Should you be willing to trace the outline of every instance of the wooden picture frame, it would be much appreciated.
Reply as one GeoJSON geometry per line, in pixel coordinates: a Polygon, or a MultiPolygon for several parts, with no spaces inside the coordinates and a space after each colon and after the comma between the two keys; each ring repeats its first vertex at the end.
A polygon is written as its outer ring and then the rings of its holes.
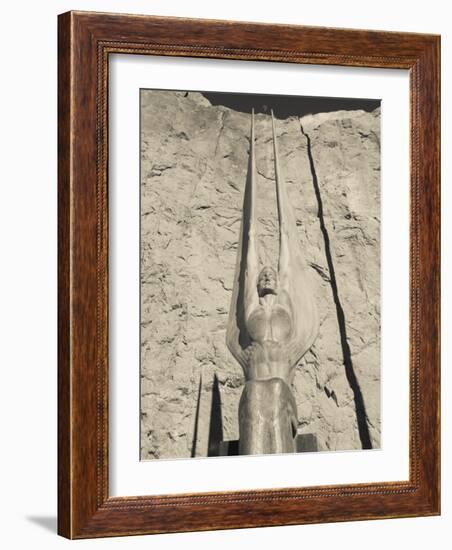
{"type": "Polygon", "coordinates": [[[69,12],[59,16],[58,109],[58,208],[59,212],[58,273],[59,312],[58,317],[58,533],[68,538],[78,538],[387,518],[436,515],[440,513],[440,354],[439,332],[440,296],[440,126],[439,122],[440,64],[440,37],[432,35],[278,25],[82,12],[69,12]],[[108,484],[108,92],[109,55],[114,53],[195,57],[404,69],[410,72],[410,449],[408,481],[279,489],[137,497],[109,497],[108,484]]]}

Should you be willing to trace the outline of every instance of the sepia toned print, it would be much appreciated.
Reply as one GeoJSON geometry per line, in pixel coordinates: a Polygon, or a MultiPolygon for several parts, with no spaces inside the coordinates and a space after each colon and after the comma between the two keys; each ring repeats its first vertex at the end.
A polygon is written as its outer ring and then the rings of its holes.
{"type": "Polygon", "coordinates": [[[264,96],[155,90],[141,90],[141,460],[284,452],[329,451],[380,448],[380,112],[378,100],[264,96]],[[243,228],[252,224],[252,240],[243,241],[243,228]],[[247,195],[247,189],[252,189],[252,209],[247,195]],[[240,322],[236,307],[246,312],[240,322]]]}

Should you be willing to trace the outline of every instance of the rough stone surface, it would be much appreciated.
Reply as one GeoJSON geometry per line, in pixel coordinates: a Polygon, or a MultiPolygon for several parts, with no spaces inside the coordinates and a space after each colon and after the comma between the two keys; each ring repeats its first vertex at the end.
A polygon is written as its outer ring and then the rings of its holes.
{"type": "MultiPolygon", "coordinates": [[[[210,103],[201,93],[142,91],[141,180],[141,459],[204,457],[221,440],[238,439],[238,404],[244,380],[242,371],[225,346],[225,333],[230,302],[249,150],[250,115],[210,103]]],[[[316,342],[297,367],[293,388],[298,408],[299,432],[316,434],[319,450],[345,450],[362,448],[357,418],[361,414],[374,448],[380,446],[380,143],[380,109],[370,113],[363,111],[341,111],[277,120],[281,162],[299,228],[300,245],[313,272],[321,325],[316,342]],[[349,348],[353,379],[344,367],[344,346],[349,348]],[[356,389],[362,394],[365,412],[356,409],[356,389]],[[328,268],[328,253],[334,273],[328,268]],[[313,167],[309,161],[309,144],[313,167]]],[[[258,202],[261,262],[277,267],[278,233],[270,116],[259,114],[255,116],[258,202]]]]}

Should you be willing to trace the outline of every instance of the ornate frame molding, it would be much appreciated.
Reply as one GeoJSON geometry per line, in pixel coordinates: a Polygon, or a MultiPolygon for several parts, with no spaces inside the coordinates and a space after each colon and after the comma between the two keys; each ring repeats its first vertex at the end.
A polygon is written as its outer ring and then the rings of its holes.
{"type": "Polygon", "coordinates": [[[353,520],[439,514],[440,491],[439,356],[440,213],[439,62],[440,37],[431,35],[230,22],[82,12],[69,12],[59,16],[59,159],[58,163],[59,253],[58,387],[59,413],[58,531],[63,537],[75,538],[353,520]],[[138,497],[108,497],[108,60],[110,54],[127,54],[180,56],[405,69],[410,70],[411,145],[410,298],[410,481],[352,485],[138,497]]]}

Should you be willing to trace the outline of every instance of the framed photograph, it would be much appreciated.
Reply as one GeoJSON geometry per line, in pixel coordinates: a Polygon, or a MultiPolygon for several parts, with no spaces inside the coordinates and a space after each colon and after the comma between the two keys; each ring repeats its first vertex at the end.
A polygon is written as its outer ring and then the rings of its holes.
{"type": "Polygon", "coordinates": [[[77,538],[432,515],[440,514],[439,371],[439,205],[439,36],[68,11],[59,17],[59,176],[59,429],[59,534],[77,538]]]}

